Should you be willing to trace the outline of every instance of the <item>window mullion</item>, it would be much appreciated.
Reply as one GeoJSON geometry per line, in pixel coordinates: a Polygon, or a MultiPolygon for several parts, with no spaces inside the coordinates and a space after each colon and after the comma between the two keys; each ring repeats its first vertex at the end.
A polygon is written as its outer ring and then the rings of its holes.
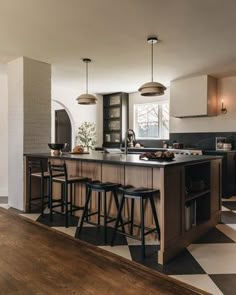
{"type": "Polygon", "coordinates": [[[158,122],[159,134],[159,138],[162,138],[162,113],[161,106],[159,103],[158,108],[158,122]]]}

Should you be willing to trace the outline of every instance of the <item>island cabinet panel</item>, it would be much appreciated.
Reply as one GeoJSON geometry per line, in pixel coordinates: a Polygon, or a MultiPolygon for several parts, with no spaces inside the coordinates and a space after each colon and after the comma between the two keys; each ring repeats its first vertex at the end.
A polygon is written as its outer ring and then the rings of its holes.
{"type": "Polygon", "coordinates": [[[222,176],[222,164],[221,160],[215,160],[211,161],[211,215],[215,214],[215,213],[219,212],[219,211],[221,207],[221,200],[220,196],[222,195],[222,186],[221,182],[222,176]]]}
{"type": "MultiPolygon", "coordinates": [[[[103,182],[111,182],[119,184],[124,185],[124,165],[103,164],[102,164],[102,174],[101,178],[103,182]]],[[[107,193],[107,201],[108,215],[111,216],[117,216],[117,209],[114,200],[114,198],[111,193],[107,193]]],[[[104,200],[102,197],[102,212],[103,210],[103,204],[104,200]]]]}
{"type": "Polygon", "coordinates": [[[153,169],[153,187],[160,190],[160,198],[156,199],[161,233],[160,249],[158,252],[158,259],[159,263],[163,264],[171,256],[173,256],[176,241],[182,234],[183,228],[183,170],[182,166],[174,166],[163,169],[153,169]]]}
{"type": "Polygon", "coordinates": [[[181,166],[175,166],[177,167],[172,167],[165,169],[164,178],[165,193],[164,198],[164,225],[165,239],[165,243],[171,243],[174,239],[182,234],[182,213],[181,215],[183,204],[183,185],[182,180],[183,170],[181,166]]]}
{"type": "MultiPolygon", "coordinates": [[[[125,185],[132,185],[135,187],[152,188],[153,186],[152,173],[153,169],[148,167],[147,167],[125,166],[125,185]]],[[[151,210],[149,202],[146,202],[144,206],[145,206],[145,226],[153,226],[153,220],[151,212],[151,210]]],[[[136,224],[140,224],[140,205],[139,200],[135,201],[134,212],[134,221],[136,224]]],[[[130,218],[130,213],[131,203],[129,199],[126,203],[125,212],[126,216],[130,218]]]]}

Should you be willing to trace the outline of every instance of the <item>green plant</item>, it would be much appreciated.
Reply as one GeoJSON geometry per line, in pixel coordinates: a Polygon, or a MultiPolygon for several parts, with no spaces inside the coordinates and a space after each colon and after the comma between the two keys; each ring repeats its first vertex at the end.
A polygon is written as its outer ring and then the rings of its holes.
{"type": "Polygon", "coordinates": [[[79,144],[80,145],[88,149],[92,149],[95,147],[96,141],[96,126],[94,123],[90,122],[84,122],[79,126],[78,131],[78,133],[76,138],[79,144]]]}

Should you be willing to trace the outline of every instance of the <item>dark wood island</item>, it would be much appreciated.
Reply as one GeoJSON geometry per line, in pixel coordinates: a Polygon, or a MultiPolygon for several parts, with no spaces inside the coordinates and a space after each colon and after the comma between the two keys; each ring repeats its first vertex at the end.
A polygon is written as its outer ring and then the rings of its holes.
{"type": "MultiPolygon", "coordinates": [[[[85,176],[95,180],[107,181],[119,183],[123,185],[132,185],[138,187],[156,188],[160,191],[155,200],[160,226],[161,233],[160,248],[157,259],[160,264],[164,264],[178,253],[213,227],[220,221],[221,207],[221,157],[215,156],[177,156],[172,162],[143,161],[139,159],[139,155],[130,154],[126,155],[122,154],[106,154],[99,152],[92,152],[88,155],[78,155],[64,154],[60,156],[53,156],[50,154],[27,154],[24,156],[25,178],[25,189],[24,206],[26,213],[28,209],[27,186],[27,161],[33,158],[42,159],[47,167],[48,161],[56,163],[66,162],[69,175],[85,176]]],[[[82,205],[85,201],[85,191],[84,187],[77,187],[75,198],[76,203],[82,205]]],[[[145,224],[149,227],[153,227],[153,220],[150,213],[150,208],[146,205],[146,217],[145,224]]],[[[116,215],[116,210],[114,204],[109,203],[110,215],[116,215]]],[[[140,219],[138,208],[135,208],[135,221],[138,223],[140,219]]],[[[37,194],[38,186],[36,180],[33,184],[33,189],[37,194]]],[[[95,202],[92,209],[96,210],[95,202]]],[[[125,214],[129,214],[127,209],[125,214]]]]}

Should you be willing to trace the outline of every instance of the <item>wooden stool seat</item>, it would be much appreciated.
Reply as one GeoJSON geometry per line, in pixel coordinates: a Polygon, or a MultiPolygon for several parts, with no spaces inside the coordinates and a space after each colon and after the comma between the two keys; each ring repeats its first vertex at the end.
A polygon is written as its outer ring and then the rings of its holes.
{"type": "Polygon", "coordinates": [[[87,187],[95,191],[107,192],[116,190],[119,186],[120,188],[120,184],[109,182],[103,182],[96,180],[92,181],[91,181],[87,183],[87,187]]]}
{"type": "Polygon", "coordinates": [[[85,177],[75,176],[69,176],[66,180],[66,177],[64,176],[56,176],[54,175],[53,177],[53,181],[56,182],[63,183],[67,182],[70,183],[74,183],[85,182],[89,181],[89,178],[85,177]]]}
{"type": "Polygon", "coordinates": [[[159,190],[155,190],[141,187],[137,188],[129,185],[125,186],[123,186],[118,188],[118,191],[123,194],[136,197],[143,198],[149,198],[150,196],[151,195],[159,193],[159,190]]]}
{"type": "Polygon", "coordinates": [[[43,176],[45,178],[49,178],[50,177],[50,173],[48,171],[44,171],[43,174],[41,172],[35,173],[31,173],[31,176],[36,177],[37,177],[41,178],[43,176]]]}

